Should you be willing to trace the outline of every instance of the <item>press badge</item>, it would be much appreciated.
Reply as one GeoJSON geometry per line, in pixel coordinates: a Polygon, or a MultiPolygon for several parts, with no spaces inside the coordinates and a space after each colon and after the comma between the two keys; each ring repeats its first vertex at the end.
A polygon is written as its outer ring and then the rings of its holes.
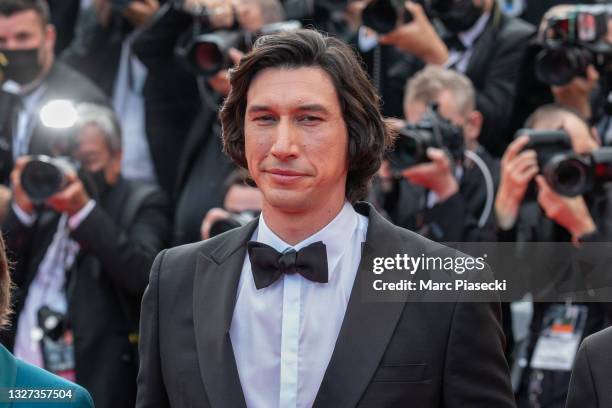
{"type": "Polygon", "coordinates": [[[535,369],[568,371],[572,369],[575,357],[581,340],[585,325],[588,311],[586,306],[581,305],[563,304],[553,304],[547,311],[543,319],[543,323],[542,330],[535,347],[531,362],[531,367],[535,369]]]}

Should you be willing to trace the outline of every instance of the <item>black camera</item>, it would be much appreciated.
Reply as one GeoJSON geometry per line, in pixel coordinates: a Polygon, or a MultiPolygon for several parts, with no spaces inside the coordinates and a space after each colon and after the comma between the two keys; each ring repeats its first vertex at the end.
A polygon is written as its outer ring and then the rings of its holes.
{"type": "Polygon", "coordinates": [[[72,171],[77,172],[78,167],[69,159],[61,157],[51,157],[43,155],[35,156],[25,165],[21,174],[21,184],[25,192],[34,203],[40,203],[66,187],[68,183],[66,176],[67,172],[72,171]]]}
{"type": "Polygon", "coordinates": [[[207,33],[200,34],[190,38],[186,46],[177,46],[175,52],[180,61],[182,61],[186,68],[196,75],[207,77],[212,77],[221,70],[231,68],[233,64],[229,54],[230,47],[245,51],[251,48],[251,38],[256,38],[264,35],[297,30],[301,28],[301,22],[292,20],[283,22],[265,25],[256,36],[252,36],[244,32],[237,30],[219,30],[207,33]]]}
{"type": "Polygon", "coordinates": [[[233,229],[240,227],[246,224],[255,218],[259,215],[259,211],[248,210],[238,213],[233,213],[227,218],[218,220],[214,222],[211,226],[209,235],[211,238],[233,229]]]}
{"type": "Polygon", "coordinates": [[[405,8],[403,0],[371,0],[362,12],[362,17],[363,25],[372,29],[378,33],[383,34],[391,32],[399,25],[412,21],[412,16],[405,8]]]}
{"type": "Polygon", "coordinates": [[[389,160],[393,170],[399,172],[414,165],[430,161],[426,154],[429,147],[439,148],[447,150],[453,160],[460,162],[462,161],[465,149],[463,131],[461,127],[455,125],[438,114],[438,104],[431,104],[428,108],[422,120],[416,124],[408,124],[400,130],[396,140],[394,149],[389,155],[389,160]]]}
{"type": "MultiPolygon", "coordinates": [[[[515,136],[528,135],[529,141],[523,150],[535,150],[540,171],[552,189],[564,196],[573,197],[587,193],[593,189],[596,184],[612,180],[612,148],[606,147],[598,149],[589,154],[579,155],[572,150],[571,140],[569,136],[564,130],[548,131],[522,129],[518,131],[515,136]]],[[[535,199],[535,190],[533,186],[528,196],[535,199]]]]}
{"type": "Polygon", "coordinates": [[[608,30],[608,19],[612,17],[612,6],[598,5],[587,6],[581,5],[573,7],[564,17],[552,17],[547,20],[542,41],[542,50],[536,55],[535,74],[539,80],[549,85],[559,86],[567,84],[575,77],[586,77],[587,66],[592,65],[603,75],[612,71],[612,44],[605,42],[608,30]]]}

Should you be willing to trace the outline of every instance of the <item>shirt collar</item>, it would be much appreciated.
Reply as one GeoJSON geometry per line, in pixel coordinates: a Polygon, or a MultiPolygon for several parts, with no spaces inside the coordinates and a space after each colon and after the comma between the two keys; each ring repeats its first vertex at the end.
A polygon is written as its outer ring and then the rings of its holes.
{"type": "Polygon", "coordinates": [[[490,17],[490,13],[484,12],[479,18],[473,26],[469,29],[465,31],[458,33],[458,37],[467,49],[471,48],[475,42],[485,29],[490,17]]]}
{"type": "Polygon", "coordinates": [[[328,271],[330,275],[338,263],[344,252],[347,246],[346,243],[350,236],[357,227],[357,214],[351,204],[345,201],[341,210],[332,221],[319,231],[304,240],[293,246],[286,243],[271,230],[264,221],[263,213],[260,215],[258,227],[256,234],[256,241],[270,246],[279,252],[283,252],[288,248],[292,248],[298,250],[315,242],[322,241],[326,246],[328,265],[328,271]]]}

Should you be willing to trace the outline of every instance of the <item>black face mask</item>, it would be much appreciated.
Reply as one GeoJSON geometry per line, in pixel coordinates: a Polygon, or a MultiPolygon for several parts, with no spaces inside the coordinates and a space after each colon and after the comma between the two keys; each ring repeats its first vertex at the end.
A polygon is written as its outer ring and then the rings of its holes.
{"type": "Polygon", "coordinates": [[[482,15],[484,11],[482,7],[478,7],[474,5],[473,0],[458,0],[460,1],[455,1],[445,10],[437,10],[439,18],[447,29],[453,33],[457,33],[465,31],[471,28],[482,15]]]}
{"type": "Polygon", "coordinates": [[[41,65],[38,58],[38,54],[39,50],[36,48],[31,49],[9,50],[0,49],[0,70],[4,76],[3,81],[8,80],[12,80],[22,86],[33,82],[39,75],[42,69],[41,65]]]}
{"type": "Polygon", "coordinates": [[[105,177],[105,173],[104,169],[103,169],[89,173],[91,180],[98,196],[101,197],[109,190],[111,186],[107,181],[105,177]]]}

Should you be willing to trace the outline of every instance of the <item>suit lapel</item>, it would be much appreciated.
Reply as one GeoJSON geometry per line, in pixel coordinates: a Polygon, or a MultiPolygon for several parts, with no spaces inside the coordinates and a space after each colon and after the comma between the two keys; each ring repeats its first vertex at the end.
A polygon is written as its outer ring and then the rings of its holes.
{"type": "Polygon", "coordinates": [[[370,289],[363,286],[366,282],[371,282],[373,256],[395,257],[396,254],[411,253],[418,249],[410,242],[404,241],[399,235],[396,228],[365,203],[359,203],[356,207],[357,211],[369,214],[369,225],[360,263],[343,322],[333,353],[313,406],[319,408],[346,406],[356,406],[378,367],[405,306],[405,302],[367,302],[362,299],[362,292],[370,289]]]}
{"type": "Polygon", "coordinates": [[[257,224],[256,220],[247,225],[229,233],[210,254],[199,253],[194,280],[193,305],[194,326],[200,371],[211,407],[246,407],[229,335],[229,331],[236,301],[237,289],[246,252],[246,243],[250,238],[257,224]]]}

